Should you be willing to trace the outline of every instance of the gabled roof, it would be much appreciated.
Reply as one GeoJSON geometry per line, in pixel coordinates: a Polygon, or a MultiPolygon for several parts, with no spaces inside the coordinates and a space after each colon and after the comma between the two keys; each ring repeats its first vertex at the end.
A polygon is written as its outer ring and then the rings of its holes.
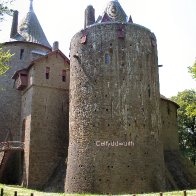
{"type": "Polygon", "coordinates": [[[53,51],[49,53],[48,54],[36,59],[33,61],[31,63],[28,67],[27,69],[29,69],[36,63],[46,59],[47,58],[53,55],[57,55],[58,54],[63,58],[66,63],[70,65],[70,61],[59,49],[54,51],[53,51]]]}
{"type": "Polygon", "coordinates": [[[40,24],[35,13],[33,9],[33,0],[30,0],[30,7],[28,12],[21,22],[18,29],[18,33],[12,38],[19,41],[24,41],[37,43],[51,48],[51,47],[40,24]]]}
{"type": "Polygon", "coordinates": [[[53,55],[59,55],[65,60],[63,61],[70,65],[70,61],[60,50],[56,50],[54,51],[53,51],[49,53],[48,54],[41,57],[31,62],[29,66],[26,68],[16,71],[12,77],[12,79],[17,79],[19,73],[23,72],[24,71],[28,72],[31,68],[32,67],[36,64],[35,63],[39,62],[46,59],[47,58],[53,55]]]}

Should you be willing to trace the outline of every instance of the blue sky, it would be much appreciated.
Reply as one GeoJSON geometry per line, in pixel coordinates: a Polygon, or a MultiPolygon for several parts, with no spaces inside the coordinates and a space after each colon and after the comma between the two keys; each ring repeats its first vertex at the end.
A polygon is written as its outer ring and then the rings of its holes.
{"type": "MultiPolygon", "coordinates": [[[[162,94],[168,97],[178,94],[177,92],[196,87],[196,82],[191,77],[186,68],[194,63],[196,56],[196,0],[119,0],[127,15],[131,14],[134,22],[150,29],[156,35],[158,44],[158,50],[159,64],[163,65],[159,72],[160,78],[160,89],[162,94]]],[[[51,44],[55,41],[60,41],[60,48],[68,57],[69,53],[69,49],[70,41],[73,35],[83,28],[84,24],[84,10],[90,3],[95,8],[96,16],[102,14],[108,0],[57,0],[53,1],[47,0],[34,0],[34,9],[48,39],[51,44]]],[[[3,23],[0,23],[0,42],[8,40],[11,26],[11,17],[7,17],[3,23]]],[[[19,21],[28,10],[29,4],[29,0],[15,0],[12,6],[13,8],[19,10],[19,21]]]]}

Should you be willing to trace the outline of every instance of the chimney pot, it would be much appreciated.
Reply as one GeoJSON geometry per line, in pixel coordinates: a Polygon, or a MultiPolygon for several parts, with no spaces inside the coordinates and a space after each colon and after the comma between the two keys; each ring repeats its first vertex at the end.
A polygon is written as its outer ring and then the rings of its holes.
{"type": "Polygon", "coordinates": [[[95,23],[95,11],[93,7],[93,6],[90,5],[86,8],[85,13],[85,21],[84,28],[85,28],[95,23]]]}
{"type": "Polygon", "coordinates": [[[57,41],[56,40],[53,44],[52,52],[53,51],[60,49],[59,48],[59,42],[57,41]]]}

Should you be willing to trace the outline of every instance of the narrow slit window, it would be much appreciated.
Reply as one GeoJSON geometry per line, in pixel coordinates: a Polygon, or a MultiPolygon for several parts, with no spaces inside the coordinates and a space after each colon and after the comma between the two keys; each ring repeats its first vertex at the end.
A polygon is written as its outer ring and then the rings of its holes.
{"type": "Polygon", "coordinates": [[[66,70],[62,70],[62,81],[65,82],[66,82],[66,70]]]}
{"type": "Polygon", "coordinates": [[[107,52],[105,55],[105,64],[110,64],[111,58],[110,60],[110,56],[107,52]]]}
{"type": "Polygon", "coordinates": [[[20,60],[24,59],[23,58],[24,53],[24,49],[21,49],[20,52],[20,60]]]}
{"type": "Polygon", "coordinates": [[[149,84],[148,86],[148,93],[149,99],[151,96],[151,89],[149,84]]]}
{"type": "Polygon", "coordinates": [[[169,116],[170,114],[171,110],[170,112],[170,107],[168,103],[167,104],[167,111],[169,116]]]}
{"type": "Polygon", "coordinates": [[[46,79],[49,79],[50,73],[50,67],[46,67],[46,70],[45,75],[46,79]]]}

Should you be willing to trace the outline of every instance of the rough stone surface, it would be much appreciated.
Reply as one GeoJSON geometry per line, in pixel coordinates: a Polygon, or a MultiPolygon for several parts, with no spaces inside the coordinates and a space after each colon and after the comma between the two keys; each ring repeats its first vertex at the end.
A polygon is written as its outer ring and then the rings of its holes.
{"type": "MultiPolygon", "coordinates": [[[[93,6],[87,6],[85,17],[85,29],[75,35],[71,43],[71,93],[69,93],[69,77],[68,60],[58,49],[55,44],[52,51],[33,9],[31,0],[30,9],[17,31],[18,18],[16,13],[12,24],[11,38],[15,40],[4,44],[4,49],[16,54],[11,58],[10,64],[11,68],[5,75],[0,77],[0,89],[4,89],[0,94],[0,141],[4,140],[8,131],[13,133],[13,140],[25,141],[24,153],[12,154],[6,165],[0,182],[13,183],[20,183],[21,178],[23,186],[50,191],[64,191],[70,193],[74,192],[111,193],[135,193],[178,189],[190,188],[195,187],[196,172],[192,166],[179,155],[178,136],[176,122],[176,114],[177,104],[165,98],[160,99],[159,88],[156,39],[155,35],[144,27],[134,24],[131,17],[127,21],[127,16],[118,1],[113,0],[108,3],[103,15],[95,21],[93,6]],[[15,82],[11,78],[16,70],[15,76],[23,75],[24,82],[19,92],[13,87],[15,82]],[[68,166],[67,165],[68,135],[68,123],[70,131],[68,166]],[[49,78],[46,80],[46,72],[49,72],[49,78]],[[69,111],[69,98],[71,102],[69,111]],[[28,69],[17,71],[27,67],[28,69]],[[62,75],[67,76],[63,80],[62,75]]],[[[15,77],[17,86],[22,81],[20,77],[15,77]]],[[[1,152],[0,157],[0,163],[5,153],[1,152]]]]}
{"type": "Polygon", "coordinates": [[[179,139],[178,134],[177,117],[177,113],[178,105],[166,99],[161,98],[160,102],[161,110],[162,125],[161,138],[163,142],[165,152],[166,151],[178,151],[179,149],[179,139]]]}
{"type": "Polygon", "coordinates": [[[11,78],[17,70],[19,70],[28,66],[33,59],[35,58],[32,53],[33,50],[42,51],[48,52],[50,50],[45,47],[37,44],[36,44],[25,42],[8,42],[10,43],[5,43],[3,48],[5,51],[9,50],[11,54],[14,54],[11,59],[9,63],[9,64],[11,68],[4,76],[0,76],[0,90],[1,88],[0,98],[1,102],[0,107],[0,141],[4,141],[8,131],[11,131],[13,135],[13,139],[15,140],[19,140],[20,136],[20,124],[21,102],[21,92],[14,89],[14,82],[11,78]]]}
{"type": "Polygon", "coordinates": [[[23,93],[22,98],[22,112],[21,119],[25,125],[22,131],[25,133],[25,150],[24,167],[23,184],[28,187],[40,189],[43,189],[46,185],[61,161],[67,155],[66,150],[68,147],[68,119],[69,97],[69,66],[60,55],[54,53],[53,55],[42,59],[42,60],[34,63],[29,72],[28,76],[29,84],[27,88],[23,93]],[[49,79],[46,79],[45,72],[46,67],[50,67],[50,72],[49,79]],[[63,83],[61,72],[66,69],[66,81],[63,83]]]}
{"type": "MultiPolygon", "coordinates": [[[[165,151],[164,154],[166,168],[167,168],[171,175],[174,183],[171,184],[176,186],[171,186],[167,189],[172,190],[184,190],[195,189],[196,185],[196,172],[195,167],[190,160],[189,160],[182,156],[182,154],[178,151],[173,150],[171,151],[165,151]]],[[[171,182],[171,180],[167,179],[167,181],[171,182]]]]}
{"type": "Polygon", "coordinates": [[[70,125],[70,135],[68,155],[68,163],[65,187],[65,192],[71,193],[75,192],[106,193],[116,194],[121,193],[136,193],[158,191],[165,189],[163,150],[160,140],[161,123],[160,112],[160,101],[157,56],[156,39],[152,33],[147,29],[138,25],[128,24],[114,23],[93,25],[86,29],[87,37],[87,41],[84,45],[80,42],[83,32],[76,33],[71,42],[70,99],[70,109],[69,113],[70,125]],[[119,146],[105,146],[112,141],[121,143],[119,146]],[[118,30],[123,28],[125,33],[119,36],[118,30]]]}

